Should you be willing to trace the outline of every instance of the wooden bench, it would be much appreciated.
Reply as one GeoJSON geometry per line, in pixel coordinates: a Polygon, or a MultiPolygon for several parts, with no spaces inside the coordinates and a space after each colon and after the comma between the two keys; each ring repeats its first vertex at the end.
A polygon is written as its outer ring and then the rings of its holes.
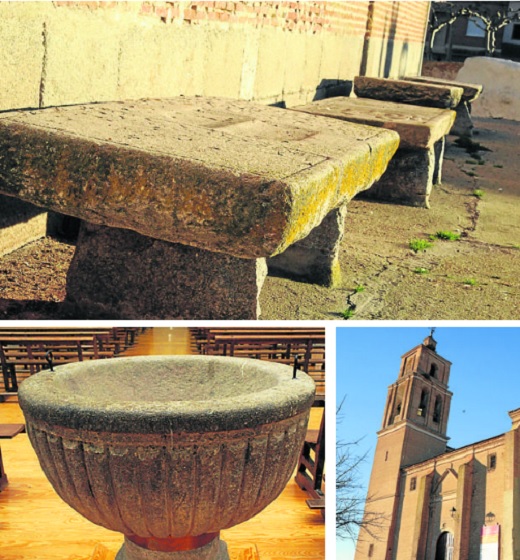
{"type": "Polygon", "coordinates": [[[451,128],[455,118],[455,112],[448,109],[442,109],[362,98],[338,97],[318,101],[291,109],[317,115],[326,116],[336,119],[391,129],[399,133],[400,145],[398,150],[381,179],[370,189],[363,193],[363,197],[400,203],[413,206],[429,208],[429,198],[434,184],[440,184],[442,177],[442,167],[445,139],[451,128]]]}
{"type": "Polygon", "coordinates": [[[383,173],[398,144],[398,135],[392,131],[328,120],[247,101],[199,97],[180,97],[65,106],[34,110],[4,112],[0,114],[0,188],[3,193],[82,220],[76,251],[67,276],[67,299],[86,319],[94,314],[131,319],[256,319],[260,314],[258,299],[267,271],[267,259],[273,257],[276,270],[329,286],[340,282],[338,251],[343,229],[346,203],[357,193],[370,187],[383,173]],[[286,252],[299,243],[296,259],[286,252]]]}
{"type": "Polygon", "coordinates": [[[325,463],[325,410],[324,410],[319,430],[308,430],[304,444],[299,459],[295,480],[298,486],[309,493],[312,499],[320,500],[324,498],[324,493],[322,488],[325,463]]]}
{"type": "Polygon", "coordinates": [[[0,355],[5,393],[16,393],[18,389],[18,383],[26,377],[47,368],[67,363],[92,359],[112,358],[115,354],[113,349],[104,350],[100,349],[107,338],[107,334],[88,336],[79,336],[71,333],[65,336],[51,336],[51,337],[1,334],[0,339],[0,355]]]}
{"type": "Polygon", "coordinates": [[[264,329],[230,328],[226,329],[212,328],[202,329],[192,329],[200,353],[211,355],[217,355],[263,359],[285,364],[291,366],[295,365],[295,358],[298,357],[297,368],[312,376],[316,384],[317,396],[317,402],[321,403],[324,398],[325,386],[325,333],[323,328],[313,329],[306,329],[268,328],[264,329]]]}
{"type": "Polygon", "coordinates": [[[10,439],[21,433],[25,433],[25,424],[15,423],[17,424],[0,424],[0,439],[10,439]]]}
{"type": "Polygon", "coordinates": [[[123,349],[134,345],[138,335],[147,329],[142,327],[121,327],[99,328],[70,328],[62,327],[56,328],[38,327],[25,328],[0,328],[0,338],[5,337],[27,336],[30,337],[37,334],[44,337],[48,337],[59,336],[57,337],[97,336],[102,345],[99,349],[105,349],[112,348],[115,354],[119,354],[123,349]]]}

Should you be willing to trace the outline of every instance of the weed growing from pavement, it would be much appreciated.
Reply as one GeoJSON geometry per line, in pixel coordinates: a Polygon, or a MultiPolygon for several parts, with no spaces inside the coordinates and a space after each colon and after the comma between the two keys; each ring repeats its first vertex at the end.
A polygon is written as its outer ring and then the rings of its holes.
{"type": "Polygon", "coordinates": [[[415,252],[424,251],[427,249],[432,247],[434,245],[431,242],[423,239],[412,239],[409,243],[409,248],[415,252]]]}
{"type": "Polygon", "coordinates": [[[472,278],[468,278],[463,281],[463,284],[469,286],[475,286],[477,285],[477,281],[476,280],[472,278]]]}
{"type": "Polygon", "coordinates": [[[354,289],[355,294],[356,293],[360,293],[364,291],[365,291],[365,286],[361,285],[357,285],[354,289]]]}
{"type": "Polygon", "coordinates": [[[482,199],[483,198],[485,194],[484,190],[480,189],[475,189],[472,194],[476,197],[480,199],[482,199]]]}
{"type": "Polygon", "coordinates": [[[421,267],[418,267],[413,270],[413,272],[416,274],[425,275],[423,274],[428,274],[429,270],[425,268],[421,267]]]}
{"type": "Polygon", "coordinates": [[[341,312],[340,313],[341,317],[346,320],[351,319],[355,314],[355,310],[351,308],[347,308],[341,312]]]}
{"type": "Polygon", "coordinates": [[[429,236],[433,239],[437,238],[438,239],[454,241],[455,240],[459,240],[461,236],[461,234],[452,232],[450,231],[437,231],[433,236],[429,236]]]}

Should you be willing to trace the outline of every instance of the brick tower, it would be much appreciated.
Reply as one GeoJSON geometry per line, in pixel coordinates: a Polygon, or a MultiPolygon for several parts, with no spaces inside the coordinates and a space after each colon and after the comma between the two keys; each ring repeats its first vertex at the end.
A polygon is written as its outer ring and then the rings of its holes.
{"type": "Polygon", "coordinates": [[[365,509],[365,520],[378,516],[382,521],[365,529],[361,529],[356,550],[355,560],[391,560],[395,559],[396,543],[400,522],[401,468],[429,459],[446,451],[447,438],[446,433],[452,393],[447,389],[451,363],[437,354],[432,328],[431,334],[420,344],[403,355],[397,381],[390,386],[376,448],[365,509]]]}

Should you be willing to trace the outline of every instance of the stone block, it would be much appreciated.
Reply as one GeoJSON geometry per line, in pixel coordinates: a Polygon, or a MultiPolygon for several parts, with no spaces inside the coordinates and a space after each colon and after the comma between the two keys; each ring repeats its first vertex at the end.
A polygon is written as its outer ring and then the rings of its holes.
{"type": "Polygon", "coordinates": [[[461,100],[463,92],[462,88],[447,85],[445,86],[400,80],[381,78],[377,78],[362,76],[356,76],[354,80],[354,92],[359,97],[407,104],[446,109],[455,108],[461,100]]]}
{"type": "Polygon", "coordinates": [[[239,320],[256,319],[260,316],[259,295],[267,273],[266,259],[244,259],[154,239],[127,230],[97,226],[83,222],[74,257],[67,276],[67,300],[76,306],[84,317],[109,317],[113,319],[234,319],[239,320]]]}
{"type": "Polygon", "coordinates": [[[7,47],[1,50],[0,59],[0,73],[1,77],[0,98],[0,110],[17,108],[38,107],[42,75],[42,68],[45,50],[43,37],[44,29],[42,15],[46,10],[45,3],[24,3],[0,2],[0,42],[7,47]]]}
{"type": "Polygon", "coordinates": [[[284,82],[287,33],[279,27],[274,29],[266,29],[259,37],[258,53],[254,92],[254,99],[259,101],[264,100],[268,103],[275,101],[281,101],[283,97],[282,95],[284,82]]]}
{"type": "Polygon", "coordinates": [[[520,63],[511,61],[486,57],[471,57],[465,61],[457,76],[457,81],[469,82],[482,84],[483,88],[482,94],[472,105],[472,116],[510,119],[520,121],[520,92],[517,85],[520,79],[520,63]]]}
{"type": "Polygon", "coordinates": [[[429,208],[429,198],[432,190],[435,165],[435,149],[423,150],[416,150],[400,149],[397,155],[391,160],[383,177],[370,189],[360,194],[360,198],[379,200],[419,207],[429,208]]]}
{"type": "Polygon", "coordinates": [[[207,30],[205,40],[204,73],[204,89],[202,93],[207,96],[218,96],[232,98],[239,98],[241,86],[243,59],[246,39],[246,35],[242,30],[232,29],[207,30]]]}
{"type": "Polygon", "coordinates": [[[118,32],[114,30],[114,21],[103,14],[73,10],[59,10],[46,21],[46,41],[45,74],[43,98],[43,106],[60,105],[93,101],[112,100],[117,98],[117,86],[119,51],[119,39],[118,32]]]}
{"type": "Polygon", "coordinates": [[[482,92],[483,87],[479,84],[461,82],[453,80],[423,76],[407,76],[403,78],[403,80],[427,84],[431,84],[440,86],[444,86],[462,88],[463,91],[461,99],[462,102],[471,102],[478,98],[482,92]]]}
{"type": "Polygon", "coordinates": [[[269,259],[268,264],[269,270],[279,274],[287,275],[292,278],[302,279],[330,287],[337,287],[341,282],[341,272],[339,262],[339,251],[344,232],[347,207],[343,205],[329,213],[319,226],[314,229],[308,236],[292,245],[282,253],[269,259]]]}

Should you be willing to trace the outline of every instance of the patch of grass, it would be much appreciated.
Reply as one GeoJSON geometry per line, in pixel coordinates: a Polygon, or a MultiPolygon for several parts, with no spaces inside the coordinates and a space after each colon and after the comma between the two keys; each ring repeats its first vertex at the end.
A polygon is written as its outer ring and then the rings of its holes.
{"type": "Polygon", "coordinates": [[[477,160],[473,160],[469,159],[471,160],[465,160],[465,163],[468,164],[473,165],[477,165],[479,162],[477,160]]]}
{"type": "Polygon", "coordinates": [[[434,234],[434,238],[445,240],[449,240],[453,241],[455,240],[459,240],[461,236],[461,234],[452,232],[450,231],[439,231],[434,234]]]}
{"type": "Polygon", "coordinates": [[[355,294],[356,293],[360,293],[365,291],[365,286],[361,285],[357,285],[354,289],[355,294]]]}
{"type": "Polygon", "coordinates": [[[482,199],[483,198],[485,194],[484,190],[480,189],[475,189],[472,194],[476,197],[480,199],[482,199]]]}
{"type": "Polygon", "coordinates": [[[340,312],[341,317],[346,320],[351,319],[355,314],[355,310],[352,308],[346,308],[346,309],[340,312]]]}
{"type": "Polygon", "coordinates": [[[501,164],[494,164],[493,167],[498,168],[503,168],[503,165],[501,164]]]}
{"type": "Polygon", "coordinates": [[[412,271],[416,274],[422,274],[420,275],[428,274],[429,272],[429,270],[425,268],[421,267],[417,267],[419,268],[416,268],[412,271]]]}
{"type": "Polygon", "coordinates": [[[471,286],[475,286],[477,285],[477,281],[473,278],[468,278],[463,281],[464,286],[465,285],[471,286]]]}
{"type": "Polygon", "coordinates": [[[467,175],[471,177],[477,177],[477,175],[474,171],[470,171],[464,170],[462,171],[467,175]]]}
{"type": "Polygon", "coordinates": [[[427,249],[432,247],[434,245],[431,242],[423,239],[412,239],[409,243],[409,248],[415,252],[424,251],[427,249]]]}
{"type": "Polygon", "coordinates": [[[485,165],[485,160],[482,159],[478,161],[478,165],[485,165]]]}

